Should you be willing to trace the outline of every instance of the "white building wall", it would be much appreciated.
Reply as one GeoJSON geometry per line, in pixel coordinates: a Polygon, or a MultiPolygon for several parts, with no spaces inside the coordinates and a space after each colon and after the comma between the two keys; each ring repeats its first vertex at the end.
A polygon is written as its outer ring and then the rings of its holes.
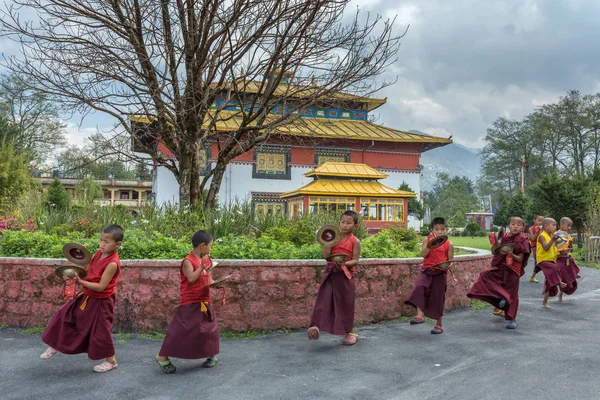
{"type": "MultiPolygon", "coordinates": [[[[237,199],[242,201],[251,199],[251,192],[281,193],[297,189],[311,182],[313,178],[303,176],[313,167],[291,166],[291,180],[265,179],[252,179],[252,171],[253,167],[251,164],[231,163],[227,168],[220,188],[219,199],[220,203],[228,203],[237,199]]],[[[163,167],[158,167],[155,174],[153,190],[156,195],[156,204],[177,203],[179,194],[179,186],[172,172],[163,167]]],[[[408,172],[386,172],[389,176],[379,182],[396,190],[403,182],[407,182],[416,193],[420,193],[420,174],[408,172]]],[[[413,217],[409,217],[409,226],[419,230],[420,222],[413,217]]]]}

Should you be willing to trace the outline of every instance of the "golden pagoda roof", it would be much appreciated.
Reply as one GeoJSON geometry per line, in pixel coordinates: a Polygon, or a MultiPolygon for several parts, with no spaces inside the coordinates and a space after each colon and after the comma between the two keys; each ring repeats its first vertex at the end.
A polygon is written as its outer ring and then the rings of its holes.
{"type": "MultiPolygon", "coordinates": [[[[272,135],[278,134],[318,138],[360,140],[432,144],[431,148],[452,143],[452,139],[402,131],[394,129],[362,120],[351,120],[320,118],[300,118],[273,130],[272,135]]],[[[239,111],[220,110],[216,118],[214,110],[205,119],[203,128],[207,128],[212,118],[217,119],[215,123],[216,130],[222,132],[233,132],[239,129],[243,114],[239,111]]],[[[130,122],[151,123],[152,119],[146,116],[131,116],[130,122]]],[[[271,115],[267,119],[276,119],[278,115],[271,115]]]]}
{"type": "Polygon", "coordinates": [[[414,197],[415,193],[393,189],[378,182],[372,181],[361,181],[325,179],[320,179],[312,182],[298,189],[280,194],[280,198],[287,198],[300,195],[347,196],[372,197],[401,198],[414,197]]]}
{"type": "MultiPolygon", "coordinates": [[[[273,92],[273,96],[277,97],[298,98],[296,99],[309,98],[316,96],[321,97],[329,102],[354,102],[366,104],[366,111],[372,111],[379,107],[387,102],[387,98],[382,99],[378,98],[370,98],[340,91],[331,93],[326,96],[322,95],[324,89],[318,86],[310,84],[310,85],[294,83],[280,82],[273,92]]],[[[267,86],[260,81],[251,80],[245,81],[237,79],[235,88],[232,82],[228,82],[221,86],[221,90],[232,90],[243,93],[255,93],[264,92],[267,86]]],[[[214,88],[218,87],[214,84],[214,88]]]]}
{"type": "Polygon", "coordinates": [[[313,176],[345,177],[364,179],[385,179],[388,175],[377,170],[365,164],[359,163],[335,162],[327,162],[303,175],[308,177],[313,176]]]}

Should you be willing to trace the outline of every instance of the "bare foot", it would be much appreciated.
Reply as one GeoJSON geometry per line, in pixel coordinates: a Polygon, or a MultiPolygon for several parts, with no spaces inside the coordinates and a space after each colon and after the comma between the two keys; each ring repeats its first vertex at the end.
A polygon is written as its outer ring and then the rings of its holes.
{"type": "Polygon", "coordinates": [[[543,306],[547,309],[552,309],[552,307],[551,307],[547,304],[543,304],[543,306]]]}
{"type": "Polygon", "coordinates": [[[562,293],[558,295],[558,302],[560,303],[564,302],[563,301],[562,293]]]}
{"type": "Polygon", "coordinates": [[[559,286],[562,290],[563,289],[568,285],[566,283],[562,282],[560,282],[559,286]]]}

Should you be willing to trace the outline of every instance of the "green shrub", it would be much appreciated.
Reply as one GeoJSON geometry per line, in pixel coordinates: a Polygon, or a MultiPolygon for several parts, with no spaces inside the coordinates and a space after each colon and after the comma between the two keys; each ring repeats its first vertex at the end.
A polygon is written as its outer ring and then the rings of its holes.
{"type": "Polygon", "coordinates": [[[71,201],[70,197],[62,184],[58,179],[54,179],[53,183],[49,187],[48,189],[46,205],[50,208],[58,210],[68,210],[71,205],[71,201]]]}
{"type": "Polygon", "coordinates": [[[462,236],[474,237],[479,236],[485,236],[486,234],[485,232],[477,222],[471,222],[467,224],[462,233],[462,236]]]}

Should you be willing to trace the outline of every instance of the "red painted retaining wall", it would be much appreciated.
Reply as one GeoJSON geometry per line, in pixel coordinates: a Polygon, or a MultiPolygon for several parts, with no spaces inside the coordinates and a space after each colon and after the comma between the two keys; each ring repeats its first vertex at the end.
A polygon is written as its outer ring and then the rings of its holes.
{"type": "MultiPolygon", "coordinates": [[[[213,272],[213,279],[233,273],[227,284],[226,305],[221,307],[222,290],[213,290],[213,299],[220,328],[235,331],[307,327],[325,262],[320,260],[232,260],[223,262],[213,272]]],[[[179,261],[163,261],[133,260],[122,262],[122,271],[118,286],[114,331],[142,332],[147,331],[165,331],[178,303],[179,291],[179,261]]],[[[63,303],[63,281],[53,273],[56,267],[68,264],[66,260],[48,259],[0,258],[0,324],[23,327],[45,326],[52,315],[63,303]]],[[[411,289],[420,267],[421,259],[363,259],[357,275],[356,323],[363,324],[414,314],[414,308],[403,305],[404,298],[411,289]]],[[[453,267],[459,283],[449,280],[446,304],[447,309],[469,305],[469,301],[465,295],[481,270],[489,265],[489,251],[457,257],[453,267]]]]}

